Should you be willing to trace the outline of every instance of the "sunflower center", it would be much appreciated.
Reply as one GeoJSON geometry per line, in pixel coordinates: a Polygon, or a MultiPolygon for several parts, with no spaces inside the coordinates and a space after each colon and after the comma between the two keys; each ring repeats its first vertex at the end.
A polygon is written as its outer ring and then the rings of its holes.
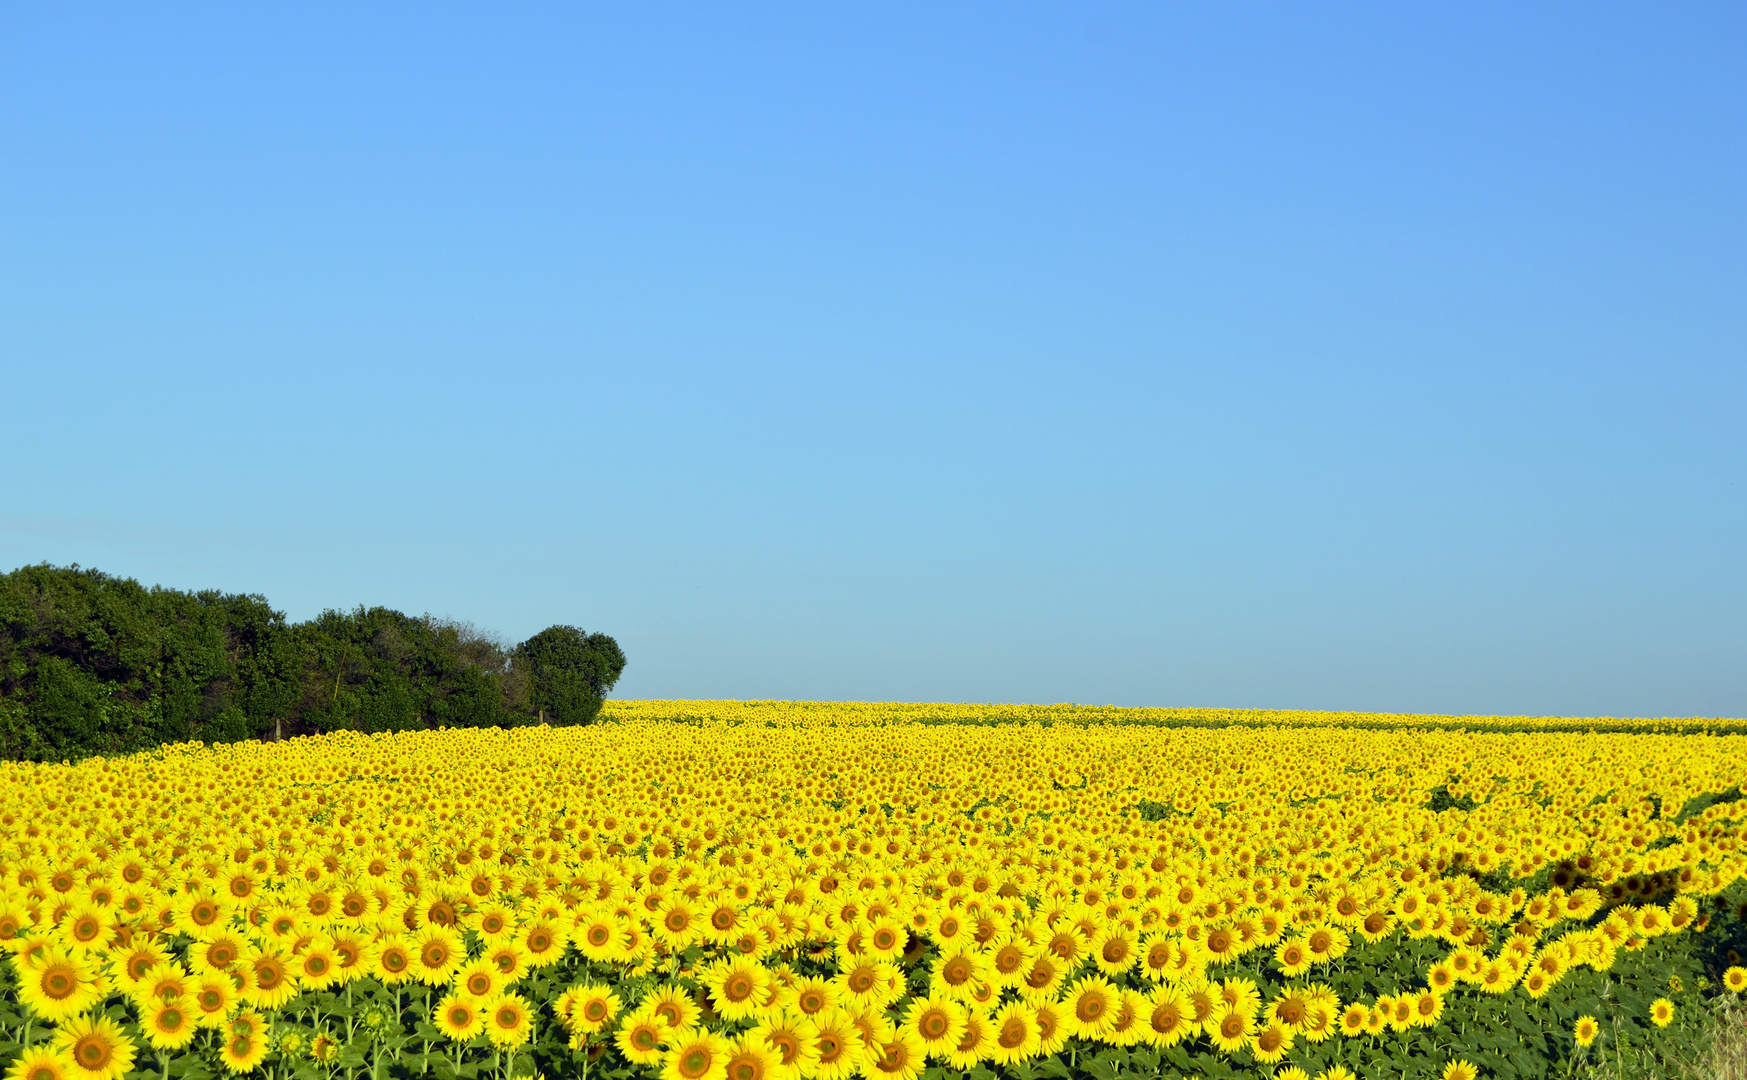
{"type": "Polygon", "coordinates": [[[90,1071],[99,1071],[107,1065],[114,1051],[114,1046],[105,1038],[95,1035],[89,1035],[82,1038],[75,1044],[74,1057],[80,1066],[90,1071]]]}

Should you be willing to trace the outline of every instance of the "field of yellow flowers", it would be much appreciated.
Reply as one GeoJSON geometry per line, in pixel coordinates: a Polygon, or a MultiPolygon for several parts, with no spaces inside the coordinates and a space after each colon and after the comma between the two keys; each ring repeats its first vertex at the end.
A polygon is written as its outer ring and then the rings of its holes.
{"type": "Polygon", "coordinates": [[[70,765],[0,763],[0,1056],[10,1080],[204,1080],[239,1073],[289,1080],[507,1080],[512,1077],[692,1080],[1038,1080],[1268,1076],[1284,1079],[1562,1077],[1611,1046],[1673,1051],[1746,984],[1747,853],[1740,848],[1747,737],[1715,725],[1054,708],[617,701],[592,727],[455,730],[164,750],[70,765]]]}

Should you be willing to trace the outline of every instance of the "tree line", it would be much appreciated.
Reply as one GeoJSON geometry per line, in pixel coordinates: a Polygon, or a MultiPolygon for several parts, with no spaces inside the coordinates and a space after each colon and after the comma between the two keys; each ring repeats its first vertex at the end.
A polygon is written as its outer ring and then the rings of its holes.
{"type": "Polygon", "coordinates": [[[0,759],[53,761],[132,752],[175,741],[228,742],[349,730],[376,732],[433,728],[588,723],[624,669],[625,657],[613,637],[555,625],[512,647],[470,624],[376,607],[325,611],[310,621],[292,624],[261,595],[167,589],[89,569],[40,564],[0,575],[0,759]]]}

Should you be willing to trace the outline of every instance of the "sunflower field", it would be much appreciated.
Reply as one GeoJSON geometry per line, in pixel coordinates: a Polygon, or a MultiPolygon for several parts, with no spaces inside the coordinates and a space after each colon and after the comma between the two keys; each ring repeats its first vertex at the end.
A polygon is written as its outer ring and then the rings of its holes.
{"type": "Polygon", "coordinates": [[[1118,1080],[1160,1077],[1435,1078],[1570,1076],[1619,1049],[1674,1058],[1747,987],[1747,853],[1741,849],[1747,735],[1701,723],[1542,722],[1102,709],[615,701],[594,726],[336,734],[269,744],[179,745],[131,757],[0,767],[0,1062],[11,1080],[208,1080],[247,1073],[277,1080],[511,1080],[516,1077],[690,1080],[1118,1080]]]}

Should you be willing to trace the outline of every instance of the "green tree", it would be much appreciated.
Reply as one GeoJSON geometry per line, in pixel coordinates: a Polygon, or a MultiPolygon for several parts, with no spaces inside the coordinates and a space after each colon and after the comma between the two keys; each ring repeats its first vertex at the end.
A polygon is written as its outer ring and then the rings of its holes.
{"type": "Polygon", "coordinates": [[[528,639],[517,647],[515,659],[530,675],[530,699],[543,718],[559,724],[584,724],[592,721],[599,712],[605,695],[612,689],[626,665],[625,655],[612,637],[602,633],[589,634],[573,626],[554,625],[528,639]]]}

